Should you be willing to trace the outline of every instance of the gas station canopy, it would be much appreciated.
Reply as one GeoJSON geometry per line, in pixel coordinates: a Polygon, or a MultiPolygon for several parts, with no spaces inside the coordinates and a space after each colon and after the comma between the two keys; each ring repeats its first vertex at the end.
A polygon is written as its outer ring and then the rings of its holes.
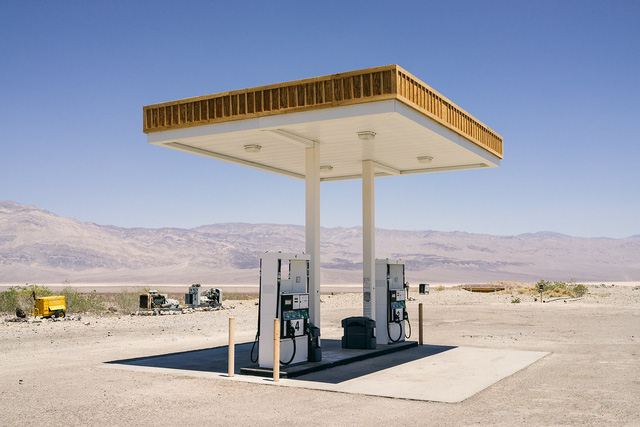
{"type": "MultiPolygon", "coordinates": [[[[320,182],[362,178],[363,236],[363,316],[376,320],[376,310],[387,311],[382,307],[376,308],[376,287],[391,290],[386,273],[376,278],[374,181],[376,177],[482,168],[499,166],[502,155],[502,137],[431,88],[398,66],[380,67],[169,102],[144,107],[144,129],[149,143],[304,180],[306,205],[305,212],[306,252],[308,256],[308,320],[318,327],[320,323],[320,182]]],[[[388,303],[387,293],[383,291],[382,298],[388,303]]]]}
{"type": "Polygon", "coordinates": [[[304,180],[306,176],[304,148],[320,146],[320,182],[362,178],[362,161],[373,160],[375,177],[493,167],[498,167],[503,154],[502,137],[433,89],[396,65],[381,67],[215,94],[151,105],[144,107],[144,132],[148,134],[149,143],[304,180]]]}

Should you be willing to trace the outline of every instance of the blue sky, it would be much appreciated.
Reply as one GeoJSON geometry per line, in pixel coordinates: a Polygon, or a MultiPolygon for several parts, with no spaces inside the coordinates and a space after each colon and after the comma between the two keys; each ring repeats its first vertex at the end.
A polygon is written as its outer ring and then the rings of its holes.
{"type": "MultiPolygon", "coordinates": [[[[376,179],[376,226],[383,228],[450,231],[507,235],[548,230],[576,236],[621,238],[640,233],[640,135],[640,1],[467,1],[431,2],[325,1],[321,2],[207,1],[4,1],[0,3],[0,199],[44,208],[57,214],[91,222],[130,227],[188,227],[223,222],[304,224],[304,182],[150,145],[142,131],[142,105],[212,93],[396,63],[408,70],[498,132],[504,137],[505,157],[500,168],[376,179]]],[[[322,183],[321,224],[326,227],[361,225],[360,181],[322,183]]]]}

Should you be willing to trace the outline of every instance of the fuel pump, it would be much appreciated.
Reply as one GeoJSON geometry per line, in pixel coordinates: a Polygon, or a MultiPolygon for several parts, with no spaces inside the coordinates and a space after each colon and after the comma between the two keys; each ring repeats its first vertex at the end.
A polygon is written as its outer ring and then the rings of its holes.
{"type": "Polygon", "coordinates": [[[258,326],[258,332],[251,353],[252,361],[257,362],[260,368],[273,368],[273,344],[274,340],[273,321],[274,317],[280,319],[280,344],[281,364],[286,365],[293,363],[306,362],[309,358],[309,331],[314,329],[309,322],[309,264],[310,256],[305,254],[279,253],[266,253],[260,256],[260,292],[258,326]]]}
{"type": "Polygon", "coordinates": [[[309,293],[280,293],[280,306],[279,317],[281,320],[280,327],[281,349],[281,354],[287,354],[286,349],[283,353],[283,347],[287,347],[289,341],[285,339],[291,339],[291,343],[293,347],[290,352],[291,356],[287,361],[280,361],[284,366],[292,363],[299,354],[298,361],[307,361],[307,343],[309,311],[309,306],[308,301],[309,297],[309,293]],[[305,341],[300,343],[305,347],[299,351],[298,346],[299,337],[303,337],[305,341]]]}
{"type": "Polygon", "coordinates": [[[376,320],[376,334],[377,344],[389,344],[403,341],[411,336],[406,334],[406,325],[410,329],[408,314],[406,310],[406,296],[405,283],[404,262],[400,260],[388,259],[377,259],[375,272],[376,282],[375,290],[376,294],[376,320]]]}

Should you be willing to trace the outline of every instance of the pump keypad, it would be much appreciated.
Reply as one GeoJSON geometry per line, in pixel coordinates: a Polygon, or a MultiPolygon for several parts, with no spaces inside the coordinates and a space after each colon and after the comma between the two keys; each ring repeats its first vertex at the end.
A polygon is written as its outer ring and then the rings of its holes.
{"type": "Polygon", "coordinates": [[[391,302],[391,309],[405,309],[406,307],[405,302],[403,301],[398,301],[396,302],[391,302]]]}

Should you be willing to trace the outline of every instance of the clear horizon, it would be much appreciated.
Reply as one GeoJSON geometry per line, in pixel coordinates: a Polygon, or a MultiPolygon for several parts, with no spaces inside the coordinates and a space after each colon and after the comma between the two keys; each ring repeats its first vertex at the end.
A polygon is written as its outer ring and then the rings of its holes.
{"type": "MultiPolygon", "coordinates": [[[[142,106],[189,97],[397,63],[503,136],[505,156],[500,168],[376,179],[376,227],[381,229],[454,231],[505,236],[549,231],[576,237],[626,238],[640,234],[640,172],[636,164],[640,154],[640,139],[635,125],[640,114],[640,85],[637,80],[640,58],[636,45],[640,37],[640,2],[572,1],[527,3],[503,1],[408,2],[401,8],[382,1],[305,3],[287,1],[230,3],[182,2],[156,1],[95,3],[5,2],[0,6],[0,33],[4,66],[0,71],[3,99],[0,105],[0,199],[45,209],[57,215],[104,225],[153,228],[192,228],[203,225],[234,222],[304,225],[304,182],[150,145],[142,131],[142,106]],[[340,5],[341,14],[326,14],[332,4],[340,5]],[[297,22],[304,22],[304,31],[297,31],[297,22]]],[[[361,226],[361,181],[322,183],[321,226],[328,228],[361,226]]]]}

